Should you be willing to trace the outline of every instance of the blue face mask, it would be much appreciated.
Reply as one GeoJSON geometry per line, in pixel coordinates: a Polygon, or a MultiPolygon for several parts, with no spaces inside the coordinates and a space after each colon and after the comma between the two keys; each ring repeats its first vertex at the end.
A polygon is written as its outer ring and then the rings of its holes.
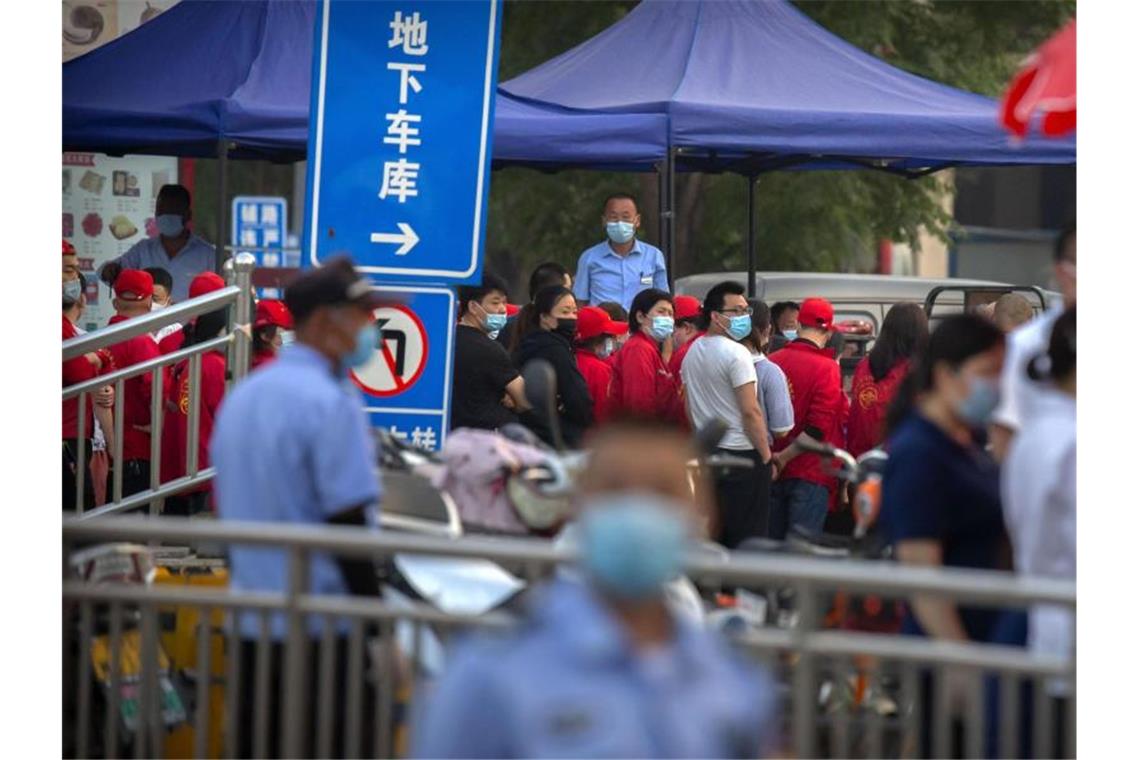
{"type": "Polygon", "coordinates": [[[615,243],[622,244],[629,242],[634,236],[634,225],[630,222],[620,221],[606,222],[606,231],[609,239],[615,243]]]}
{"type": "Polygon", "coordinates": [[[360,368],[369,362],[377,349],[379,340],[379,332],[374,322],[369,322],[357,331],[354,347],[351,352],[343,357],[344,364],[352,368],[360,368]]]}
{"type": "Polygon", "coordinates": [[[79,279],[68,281],[63,283],[62,291],[63,299],[73,303],[77,301],[82,293],[82,285],[79,279]]]}
{"type": "Polygon", "coordinates": [[[675,323],[673,318],[664,316],[654,316],[651,323],[648,329],[649,334],[655,341],[662,342],[674,332],[675,323]]]}
{"type": "Polygon", "coordinates": [[[613,493],[596,497],[586,506],[581,519],[581,561],[587,573],[602,590],[622,599],[648,599],[660,593],[662,584],[677,576],[682,568],[688,541],[686,525],[679,511],[659,496],[645,493],[613,493]]]}
{"type": "Polygon", "coordinates": [[[184,231],[184,224],[181,215],[175,214],[164,214],[156,217],[155,222],[157,228],[161,236],[171,238],[179,236],[184,231]]]}
{"type": "Polygon", "coordinates": [[[798,335],[798,331],[794,329],[789,329],[784,331],[783,329],[782,334],[787,340],[791,341],[797,339],[798,335]]]}
{"type": "Polygon", "coordinates": [[[751,315],[739,315],[731,317],[727,330],[728,335],[735,341],[741,340],[751,334],[752,328],[751,315]]]}
{"type": "Polygon", "coordinates": [[[483,323],[484,328],[489,332],[493,332],[497,334],[507,324],[507,317],[506,313],[496,314],[487,313],[483,323]]]}
{"type": "Polygon", "coordinates": [[[1000,387],[996,381],[972,377],[969,382],[969,394],[956,405],[956,414],[961,420],[975,429],[984,428],[1000,401],[1000,387]]]}

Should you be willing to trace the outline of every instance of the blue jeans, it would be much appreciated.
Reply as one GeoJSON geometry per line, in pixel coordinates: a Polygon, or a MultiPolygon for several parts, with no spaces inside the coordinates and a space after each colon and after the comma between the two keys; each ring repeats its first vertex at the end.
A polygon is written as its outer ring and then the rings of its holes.
{"type": "Polygon", "coordinates": [[[829,493],[826,487],[810,481],[795,479],[780,479],[773,484],[770,504],[768,537],[775,540],[784,540],[790,527],[797,526],[812,533],[817,533],[822,530],[828,511],[829,493]]]}

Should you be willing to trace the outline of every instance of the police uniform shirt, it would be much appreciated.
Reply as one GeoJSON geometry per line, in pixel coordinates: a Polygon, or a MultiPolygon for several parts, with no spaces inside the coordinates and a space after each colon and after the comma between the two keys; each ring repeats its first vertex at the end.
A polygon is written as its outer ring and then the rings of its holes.
{"type": "MultiPolygon", "coordinates": [[[[330,361],[307,345],[295,344],[283,349],[278,360],[238,384],[222,404],[211,444],[211,458],[217,469],[215,488],[219,515],[223,520],[315,524],[324,524],[329,517],[362,504],[373,505],[380,499],[374,447],[359,396],[345,377],[336,375],[330,361]]],[[[230,549],[232,586],[239,590],[281,592],[287,589],[287,557],[283,550],[235,545],[230,549]]],[[[347,594],[339,568],[332,557],[317,552],[311,556],[311,592],[315,594],[347,594]]],[[[241,634],[247,638],[259,635],[258,617],[246,614],[240,618],[241,634]]],[[[271,625],[275,639],[284,636],[283,620],[276,615],[271,625]]],[[[313,620],[313,628],[319,630],[319,620],[313,620]]]]}
{"type": "Polygon", "coordinates": [[[721,639],[684,619],[674,618],[674,640],[649,651],[636,652],[623,630],[585,583],[560,579],[542,591],[525,626],[505,638],[476,640],[460,647],[416,723],[412,751],[418,757],[616,757],[759,757],[774,739],[775,694],[767,678],[733,653],[721,639]]]}

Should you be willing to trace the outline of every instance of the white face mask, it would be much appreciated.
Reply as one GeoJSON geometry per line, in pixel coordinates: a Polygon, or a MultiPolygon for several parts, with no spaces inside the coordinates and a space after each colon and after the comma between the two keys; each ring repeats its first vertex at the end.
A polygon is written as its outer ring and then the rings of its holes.
{"type": "Polygon", "coordinates": [[[281,347],[283,348],[294,343],[294,332],[289,330],[279,330],[279,335],[281,339],[281,347]]]}
{"type": "Polygon", "coordinates": [[[151,311],[158,311],[167,308],[168,304],[156,302],[152,302],[151,311]]]}
{"type": "Polygon", "coordinates": [[[605,359],[612,355],[615,349],[615,341],[611,338],[606,338],[603,343],[601,350],[599,352],[599,357],[605,359]]]}

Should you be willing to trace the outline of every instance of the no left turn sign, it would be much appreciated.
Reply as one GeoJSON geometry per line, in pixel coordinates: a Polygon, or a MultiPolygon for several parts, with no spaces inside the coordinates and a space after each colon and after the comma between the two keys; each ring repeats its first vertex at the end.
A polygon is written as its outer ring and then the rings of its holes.
{"type": "Polygon", "coordinates": [[[406,307],[397,305],[378,308],[374,313],[379,335],[379,339],[372,358],[367,364],[351,372],[352,381],[365,392],[378,397],[389,397],[396,396],[411,388],[423,373],[429,354],[429,343],[424,325],[416,314],[406,307]]]}

